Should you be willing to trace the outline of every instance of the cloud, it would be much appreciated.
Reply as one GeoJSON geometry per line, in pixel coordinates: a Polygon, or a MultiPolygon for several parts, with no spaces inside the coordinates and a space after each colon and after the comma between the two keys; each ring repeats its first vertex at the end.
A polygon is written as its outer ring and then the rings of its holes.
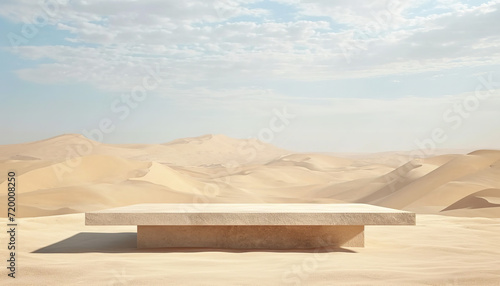
{"type": "MultiPolygon", "coordinates": [[[[69,32],[72,36],[66,38],[68,45],[22,46],[11,51],[21,58],[44,61],[16,71],[17,75],[25,80],[41,83],[81,82],[114,92],[126,91],[141,80],[146,66],[160,64],[167,79],[163,90],[175,94],[198,93],[223,82],[240,83],[239,90],[249,89],[253,82],[264,79],[312,82],[316,81],[374,77],[386,75],[415,74],[430,71],[443,72],[452,68],[500,64],[500,36],[496,29],[500,23],[499,3],[491,1],[474,7],[454,1],[448,10],[440,10],[447,3],[423,1],[412,2],[406,1],[371,2],[361,1],[306,1],[282,0],[276,1],[296,8],[296,20],[285,22],[274,20],[262,1],[253,0],[175,1],[130,1],[124,0],[102,1],[82,1],[63,2],[51,15],[49,24],[61,31],[69,32]],[[345,25],[339,31],[337,24],[345,25]],[[424,4],[432,8],[421,8],[424,4]]],[[[44,12],[40,5],[25,1],[4,1],[0,6],[0,15],[13,21],[21,21],[44,12]]]]}

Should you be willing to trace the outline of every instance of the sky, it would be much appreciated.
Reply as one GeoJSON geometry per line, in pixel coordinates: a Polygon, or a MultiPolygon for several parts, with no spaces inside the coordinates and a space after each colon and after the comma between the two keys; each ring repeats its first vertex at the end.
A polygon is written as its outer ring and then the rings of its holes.
{"type": "Polygon", "coordinates": [[[164,143],[175,139],[210,134],[222,134],[237,138],[253,138],[295,151],[337,152],[375,152],[400,150],[467,149],[500,148],[500,1],[441,1],[229,0],[202,0],[184,1],[162,0],[114,0],[106,1],[84,0],[2,0],[0,4],[0,135],[0,144],[13,144],[38,140],[68,133],[77,133],[105,143],[164,143]]]}

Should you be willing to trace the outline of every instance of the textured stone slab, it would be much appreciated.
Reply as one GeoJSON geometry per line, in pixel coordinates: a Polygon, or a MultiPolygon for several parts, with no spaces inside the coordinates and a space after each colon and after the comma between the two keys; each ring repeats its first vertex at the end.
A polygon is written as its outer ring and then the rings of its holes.
{"type": "Polygon", "coordinates": [[[363,204],[141,204],[86,213],[86,225],[145,225],[149,226],[160,225],[168,226],[225,225],[237,226],[254,225],[330,225],[334,226],[351,225],[415,225],[415,214],[409,212],[363,204]]]}
{"type": "Polygon", "coordinates": [[[345,246],[364,247],[364,225],[415,225],[415,213],[362,204],[142,204],[86,213],[86,225],[137,225],[137,248],[177,248],[188,247],[250,249],[296,249],[345,246]]]}

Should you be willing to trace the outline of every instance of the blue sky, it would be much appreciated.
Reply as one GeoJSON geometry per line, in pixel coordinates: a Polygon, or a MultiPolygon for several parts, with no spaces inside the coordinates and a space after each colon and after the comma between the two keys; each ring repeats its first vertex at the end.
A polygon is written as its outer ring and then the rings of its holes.
{"type": "Polygon", "coordinates": [[[66,133],[87,133],[98,128],[103,119],[112,122],[113,130],[102,135],[105,143],[162,143],[178,138],[214,133],[239,138],[258,138],[281,147],[299,151],[364,152],[417,149],[425,142],[432,142],[436,148],[500,148],[500,31],[500,1],[417,1],[235,0],[190,1],[128,0],[99,1],[52,0],[44,2],[7,0],[0,3],[0,25],[3,36],[0,44],[1,106],[0,145],[38,140],[66,133]],[[279,113],[289,114],[281,129],[273,125],[279,113]]]}

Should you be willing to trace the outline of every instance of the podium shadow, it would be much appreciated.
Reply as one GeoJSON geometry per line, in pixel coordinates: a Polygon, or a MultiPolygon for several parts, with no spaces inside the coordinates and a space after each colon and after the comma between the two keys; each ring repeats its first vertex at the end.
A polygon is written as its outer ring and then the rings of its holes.
{"type": "Polygon", "coordinates": [[[101,253],[172,253],[215,252],[237,253],[254,252],[268,252],[285,253],[289,252],[302,253],[328,253],[333,252],[358,253],[354,250],[338,247],[330,247],[307,249],[229,249],[207,248],[165,248],[143,249],[137,249],[137,236],[136,232],[111,233],[81,232],[70,237],[50,245],[43,247],[32,252],[33,253],[90,253],[94,252],[101,253]]]}

